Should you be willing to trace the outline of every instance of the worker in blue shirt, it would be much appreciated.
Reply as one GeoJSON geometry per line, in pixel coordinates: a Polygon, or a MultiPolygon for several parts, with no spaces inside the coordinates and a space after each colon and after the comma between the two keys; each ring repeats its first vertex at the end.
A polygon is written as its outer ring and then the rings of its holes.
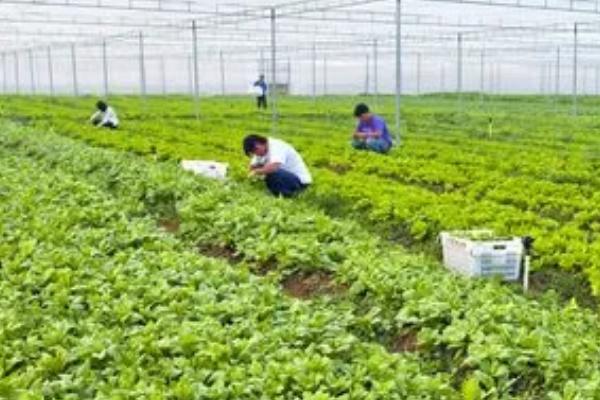
{"type": "Polygon", "coordinates": [[[365,150],[383,154],[388,153],[393,144],[392,139],[385,120],[381,117],[372,113],[367,105],[362,103],[355,106],[354,115],[358,119],[358,124],[352,138],[352,146],[358,150],[365,150]]]}
{"type": "Polygon", "coordinates": [[[268,86],[265,80],[265,77],[262,73],[259,77],[258,81],[255,82],[253,86],[256,87],[260,88],[260,94],[257,95],[257,106],[259,109],[262,108],[266,109],[267,107],[267,96],[268,86]]]}

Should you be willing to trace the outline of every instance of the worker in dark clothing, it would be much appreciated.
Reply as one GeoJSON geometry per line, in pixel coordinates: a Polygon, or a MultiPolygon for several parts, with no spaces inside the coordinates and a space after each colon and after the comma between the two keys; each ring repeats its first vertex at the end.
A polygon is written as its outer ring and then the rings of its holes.
{"type": "Polygon", "coordinates": [[[265,80],[265,77],[262,73],[254,84],[253,87],[259,88],[260,92],[258,93],[257,94],[257,106],[260,110],[261,108],[266,109],[267,107],[267,98],[268,86],[265,80]]]}

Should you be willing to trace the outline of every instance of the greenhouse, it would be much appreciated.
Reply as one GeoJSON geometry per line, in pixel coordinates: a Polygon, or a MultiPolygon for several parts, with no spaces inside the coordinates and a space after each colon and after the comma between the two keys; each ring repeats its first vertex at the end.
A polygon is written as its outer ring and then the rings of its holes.
{"type": "Polygon", "coordinates": [[[220,0],[0,0],[0,399],[232,399],[434,399],[480,400],[487,399],[600,400],[600,39],[599,0],[250,0],[236,3],[220,0]]]}

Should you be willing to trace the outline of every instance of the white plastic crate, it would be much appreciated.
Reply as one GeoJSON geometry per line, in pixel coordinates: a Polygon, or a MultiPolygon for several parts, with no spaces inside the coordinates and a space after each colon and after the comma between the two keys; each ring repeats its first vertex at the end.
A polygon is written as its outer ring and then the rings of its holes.
{"type": "Polygon", "coordinates": [[[197,160],[185,160],[180,163],[183,169],[205,177],[213,179],[222,180],[226,179],[228,170],[228,164],[221,163],[213,161],[197,160]]]}
{"type": "Polygon", "coordinates": [[[442,232],[440,236],[443,250],[443,259],[446,267],[461,274],[472,277],[485,277],[498,276],[507,281],[515,281],[519,279],[524,251],[523,243],[521,238],[482,240],[475,240],[464,237],[474,233],[493,236],[491,231],[457,231],[453,232],[442,232]]]}

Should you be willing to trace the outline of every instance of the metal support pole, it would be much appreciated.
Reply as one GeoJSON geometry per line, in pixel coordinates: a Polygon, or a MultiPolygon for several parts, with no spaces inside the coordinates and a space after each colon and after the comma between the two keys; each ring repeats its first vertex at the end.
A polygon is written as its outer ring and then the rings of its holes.
{"type": "Polygon", "coordinates": [[[500,94],[502,90],[502,80],[501,69],[501,65],[498,63],[496,66],[496,79],[497,89],[497,93],[500,94]]]}
{"type": "Polygon", "coordinates": [[[480,93],[483,94],[485,90],[485,50],[482,50],[480,56],[480,93]]]}
{"type": "Polygon", "coordinates": [[[271,85],[271,101],[273,118],[274,122],[277,118],[277,52],[276,29],[276,10],[273,6],[270,10],[271,28],[271,70],[272,68],[271,74],[272,78],[271,85]]]}
{"type": "Polygon", "coordinates": [[[479,97],[480,107],[483,108],[485,92],[485,49],[482,49],[480,53],[480,72],[479,93],[479,97]]]}
{"type": "Polygon", "coordinates": [[[326,55],[324,55],[323,62],[323,94],[325,97],[328,93],[328,68],[327,63],[328,65],[328,60],[326,55]]]}
{"type": "Polygon", "coordinates": [[[161,91],[163,95],[166,95],[167,91],[166,86],[166,69],[164,56],[160,56],[160,66],[161,86],[161,91]]]}
{"type": "Polygon", "coordinates": [[[2,53],[2,66],[3,74],[2,89],[2,93],[5,94],[7,93],[7,68],[6,53],[2,53]]]}
{"type": "Polygon", "coordinates": [[[462,33],[459,32],[457,35],[457,92],[457,101],[460,112],[464,111],[463,110],[463,100],[462,96],[463,88],[463,38],[462,33]]]}
{"type": "Polygon", "coordinates": [[[416,83],[417,95],[421,95],[421,54],[417,52],[416,65],[417,74],[416,83]]]}
{"type": "Polygon", "coordinates": [[[463,63],[462,56],[463,56],[462,52],[462,33],[458,33],[457,36],[457,92],[459,95],[462,93],[463,77],[463,68],[462,61],[463,63]]]}
{"type": "Polygon", "coordinates": [[[77,61],[75,45],[73,42],[71,45],[71,54],[72,68],[72,72],[73,90],[74,96],[78,96],[79,94],[78,82],[77,71],[77,61]]]}
{"type": "Polygon", "coordinates": [[[553,66],[552,62],[549,61],[547,64],[547,81],[546,91],[548,95],[552,95],[553,90],[553,86],[552,77],[554,67],[553,66]]]}
{"type": "Polygon", "coordinates": [[[54,96],[55,92],[54,85],[53,62],[52,57],[52,51],[50,46],[48,46],[47,49],[48,69],[49,84],[50,94],[52,96],[54,96]]]}
{"type": "Polygon", "coordinates": [[[259,74],[264,75],[266,74],[265,57],[264,53],[264,49],[261,49],[260,52],[259,70],[259,74]]]}
{"type": "Polygon", "coordinates": [[[312,94],[315,101],[317,99],[316,98],[318,90],[318,86],[317,65],[317,52],[316,43],[313,42],[312,57],[312,94]]]}
{"type": "Polygon", "coordinates": [[[555,81],[555,94],[557,97],[560,93],[560,47],[557,47],[556,54],[556,60],[555,81]]]}
{"type": "Polygon", "coordinates": [[[561,75],[561,70],[560,51],[560,47],[557,47],[556,53],[555,72],[555,94],[557,97],[560,93],[561,75]]]}
{"type": "Polygon", "coordinates": [[[144,103],[146,99],[146,78],[145,63],[144,42],[144,38],[143,33],[144,32],[140,31],[138,36],[139,44],[139,53],[140,85],[140,93],[144,103]]]}
{"type": "Polygon", "coordinates": [[[540,94],[544,94],[545,86],[545,65],[543,64],[541,65],[540,66],[540,91],[539,89],[540,94]]]}
{"type": "Polygon", "coordinates": [[[194,93],[193,86],[193,73],[192,58],[189,54],[187,57],[188,83],[188,91],[189,95],[193,97],[193,91],[194,93]]]}
{"type": "Polygon", "coordinates": [[[577,106],[578,84],[578,24],[574,22],[573,38],[574,42],[573,61],[573,83],[572,90],[573,102],[573,106],[572,113],[576,116],[578,112],[577,106]]]}
{"type": "Polygon", "coordinates": [[[225,73],[225,68],[224,55],[222,49],[219,54],[220,67],[221,87],[221,95],[225,97],[226,91],[225,82],[226,78],[225,73]]]}
{"type": "Polygon", "coordinates": [[[396,102],[396,127],[398,135],[402,134],[401,133],[401,103],[402,81],[402,57],[401,52],[402,48],[401,29],[401,0],[396,0],[396,12],[395,17],[396,21],[396,86],[395,90],[396,102]]]}
{"type": "Polygon", "coordinates": [[[288,56],[287,63],[287,79],[286,81],[288,86],[288,90],[290,90],[291,86],[291,61],[289,57],[288,56]]]}
{"type": "Polygon", "coordinates": [[[20,74],[19,61],[19,57],[18,52],[15,51],[14,54],[15,64],[14,62],[15,78],[15,90],[16,94],[20,94],[20,79],[19,72],[20,74]]]}
{"type": "Polygon", "coordinates": [[[446,90],[446,83],[445,70],[445,66],[442,62],[440,65],[440,92],[444,93],[446,90]]]}
{"type": "Polygon", "coordinates": [[[370,92],[370,58],[369,54],[366,55],[365,74],[365,95],[369,96],[370,92]]]}
{"type": "Polygon", "coordinates": [[[103,40],[102,45],[102,50],[103,72],[103,84],[104,94],[105,100],[108,96],[109,92],[109,73],[108,68],[107,49],[107,45],[106,40],[103,40]]]}
{"type": "Polygon", "coordinates": [[[199,119],[200,114],[199,105],[199,75],[198,52],[198,47],[197,33],[196,22],[194,19],[192,22],[192,28],[193,64],[193,88],[194,106],[196,119],[199,119]]]}
{"type": "Polygon", "coordinates": [[[530,278],[529,280],[530,270],[530,258],[531,258],[529,254],[528,253],[525,257],[524,267],[523,280],[523,287],[525,293],[529,290],[529,284],[530,278]]]}
{"type": "Polygon", "coordinates": [[[594,95],[598,96],[598,89],[600,89],[600,69],[596,64],[596,66],[594,69],[594,95]]]}
{"type": "Polygon", "coordinates": [[[29,60],[30,78],[30,86],[32,94],[36,94],[36,85],[35,74],[34,61],[33,50],[29,48],[28,53],[29,60]]]}
{"type": "Polygon", "coordinates": [[[374,38],[373,43],[373,89],[377,102],[379,95],[379,61],[378,40],[374,38]]]}
{"type": "Polygon", "coordinates": [[[488,90],[490,94],[494,94],[496,89],[496,81],[495,66],[492,62],[489,65],[489,90],[488,90]]]}

